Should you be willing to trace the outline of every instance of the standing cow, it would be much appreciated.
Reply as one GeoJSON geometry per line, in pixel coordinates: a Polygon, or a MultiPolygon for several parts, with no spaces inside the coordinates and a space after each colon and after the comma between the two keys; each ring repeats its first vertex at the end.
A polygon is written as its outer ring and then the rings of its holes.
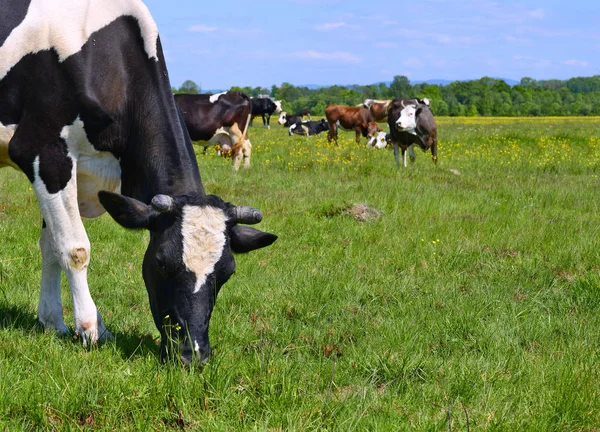
{"type": "Polygon", "coordinates": [[[247,95],[241,92],[229,91],[213,95],[205,94],[175,94],[175,101],[179,108],[192,141],[201,142],[205,152],[208,146],[219,144],[224,155],[230,152],[234,161],[234,170],[238,170],[243,158],[245,168],[249,168],[252,146],[247,134],[251,113],[251,100],[247,95]]]}
{"type": "Polygon", "coordinates": [[[2,15],[0,30],[0,158],[0,165],[17,166],[27,177],[37,198],[43,219],[40,242],[42,258],[41,292],[37,318],[47,328],[66,334],[60,291],[61,272],[65,273],[71,291],[76,333],[89,345],[109,335],[88,289],[87,270],[90,259],[90,244],[80,216],[95,217],[106,211],[125,228],[150,230],[150,237],[142,268],[154,321],[161,334],[161,355],[166,356],[170,348],[186,362],[208,359],[210,351],[208,333],[209,321],[218,291],[236,270],[232,252],[246,252],[270,245],[277,237],[237,223],[257,223],[262,217],[257,210],[232,205],[215,196],[205,195],[190,139],[174,101],[156,25],[141,0],[0,0],[2,15]]]}
{"type": "Polygon", "coordinates": [[[406,158],[406,153],[408,148],[411,160],[413,163],[415,158],[413,148],[415,143],[424,151],[431,149],[432,157],[435,164],[437,164],[437,126],[433,115],[428,105],[416,99],[395,99],[390,106],[388,114],[388,124],[390,128],[390,132],[388,139],[393,143],[396,163],[399,168],[399,146],[402,150],[402,157],[404,166],[407,167],[406,158]]]}
{"type": "Polygon", "coordinates": [[[392,100],[382,100],[366,99],[360,106],[370,110],[376,122],[380,122],[387,121],[387,111],[390,104],[392,100]]]}
{"type": "Polygon", "coordinates": [[[281,101],[273,100],[268,97],[256,97],[251,99],[252,104],[251,113],[251,117],[250,126],[252,125],[252,121],[254,117],[261,116],[263,121],[263,126],[268,129],[270,129],[270,118],[273,113],[279,114],[282,110],[281,101]]]}
{"type": "Polygon", "coordinates": [[[354,130],[356,134],[356,143],[360,142],[361,135],[367,138],[368,142],[372,141],[377,133],[381,131],[381,129],[374,120],[370,111],[362,107],[353,107],[337,105],[331,105],[326,107],[326,116],[329,126],[328,141],[335,140],[336,144],[338,136],[337,130],[338,126],[347,130],[354,130]]]}

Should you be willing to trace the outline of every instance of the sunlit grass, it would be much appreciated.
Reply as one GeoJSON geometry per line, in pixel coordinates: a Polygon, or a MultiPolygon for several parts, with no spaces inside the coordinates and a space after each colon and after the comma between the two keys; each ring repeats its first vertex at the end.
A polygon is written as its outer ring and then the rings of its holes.
{"type": "MultiPolygon", "coordinates": [[[[499,430],[592,430],[600,424],[600,323],[598,191],[599,155],[598,118],[439,118],[439,164],[418,150],[416,165],[397,170],[391,150],[368,151],[363,138],[357,146],[353,133],[342,133],[337,146],[322,137],[287,137],[287,129],[274,125],[271,130],[251,127],[252,167],[234,174],[229,160],[197,151],[205,190],[236,204],[261,208],[265,219],[256,227],[279,234],[279,240],[269,248],[236,257],[237,272],[220,293],[211,323],[212,360],[202,372],[159,363],[157,332],[151,318],[140,267],[148,234],[121,229],[107,216],[85,223],[92,243],[91,291],[117,341],[89,351],[80,344],[39,330],[35,324],[41,264],[37,244],[41,219],[25,176],[9,169],[0,170],[0,344],[0,428],[13,429],[278,430],[450,430],[499,430]],[[380,210],[381,217],[359,223],[348,210],[358,203],[380,210]]],[[[68,326],[74,324],[67,286],[62,292],[68,326]]]]}

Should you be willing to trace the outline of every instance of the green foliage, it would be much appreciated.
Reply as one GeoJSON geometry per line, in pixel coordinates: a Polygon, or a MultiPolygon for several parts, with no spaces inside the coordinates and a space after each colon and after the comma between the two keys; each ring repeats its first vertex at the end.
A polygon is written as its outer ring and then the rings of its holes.
{"type": "MultiPolygon", "coordinates": [[[[84,222],[93,247],[89,273],[90,291],[116,341],[86,351],[79,341],[60,338],[35,326],[41,263],[37,242],[42,219],[26,176],[6,167],[0,174],[0,430],[303,430],[360,431],[435,430],[571,431],[594,430],[600,423],[600,313],[598,194],[600,150],[596,119],[439,118],[439,166],[419,151],[414,167],[396,170],[391,150],[371,151],[354,143],[353,133],[341,133],[339,147],[324,138],[287,137],[286,127],[251,128],[252,168],[233,174],[230,161],[197,151],[205,189],[237,205],[250,205],[263,210],[264,220],[256,227],[279,234],[278,242],[267,248],[236,257],[237,271],[219,294],[209,329],[215,355],[202,371],[159,362],[158,334],[152,319],[140,269],[149,234],[120,228],[108,215],[84,222]],[[379,218],[363,222],[352,216],[352,206],[364,203],[382,212],[379,218]]],[[[63,279],[63,302],[67,326],[74,327],[70,295],[63,279]]]]}
{"type": "Polygon", "coordinates": [[[177,89],[173,88],[173,93],[176,94],[186,93],[189,94],[198,94],[202,91],[201,90],[200,86],[195,83],[195,82],[191,80],[187,80],[182,83],[182,85],[177,89]]]}
{"type": "MultiPolygon", "coordinates": [[[[348,87],[334,86],[311,89],[304,87],[296,87],[289,83],[283,83],[280,87],[272,86],[271,95],[277,99],[283,100],[285,111],[296,112],[301,109],[308,108],[316,115],[324,115],[324,108],[329,104],[357,105],[367,98],[380,99],[423,97],[430,98],[434,115],[466,116],[581,116],[600,115],[600,76],[575,78],[565,81],[556,80],[538,81],[525,76],[518,85],[512,87],[502,80],[486,77],[471,81],[459,81],[443,86],[424,83],[411,85],[406,76],[395,76],[389,86],[383,83],[362,86],[354,85],[348,87]]],[[[242,88],[243,91],[257,93],[249,88],[242,88]]]]}

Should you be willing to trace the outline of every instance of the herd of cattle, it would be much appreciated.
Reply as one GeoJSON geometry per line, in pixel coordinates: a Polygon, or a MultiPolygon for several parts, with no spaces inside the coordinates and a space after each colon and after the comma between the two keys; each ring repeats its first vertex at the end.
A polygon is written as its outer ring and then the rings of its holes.
{"type": "Polygon", "coordinates": [[[231,155],[234,161],[234,169],[238,170],[243,158],[245,167],[249,167],[252,146],[248,134],[248,128],[254,117],[262,116],[264,128],[270,128],[270,119],[273,114],[279,114],[278,124],[288,128],[289,135],[313,136],[328,131],[328,140],[337,142],[338,128],[356,132],[356,143],[360,142],[361,136],[367,138],[367,148],[383,148],[389,143],[393,144],[396,163],[399,167],[399,154],[401,148],[404,167],[406,167],[406,152],[414,162],[414,145],[418,145],[423,151],[431,149],[433,161],[437,163],[437,127],[427,99],[366,100],[358,106],[329,105],[326,109],[326,119],[315,121],[310,120],[310,110],[306,109],[292,115],[282,110],[282,102],[265,97],[250,98],[242,92],[229,91],[211,95],[176,94],[175,101],[182,114],[191,139],[204,147],[204,152],[211,145],[217,146],[218,151],[225,156],[231,155]],[[385,134],[378,123],[387,120],[390,132],[385,134]],[[309,119],[303,120],[306,115],[309,119]]]}
{"type": "Polygon", "coordinates": [[[245,225],[261,222],[262,214],[254,208],[236,206],[204,191],[191,140],[202,142],[207,146],[218,143],[222,151],[232,151],[236,168],[250,163],[251,145],[247,132],[253,117],[261,116],[268,128],[272,113],[281,113],[280,123],[288,125],[290,132],[311,135],[328,130],[330,139],[336,139],[338,126],[368,138],[371,146],[380,147],[389,140],[404,151],[415,143],[436,155],[436,128],[427,101],[398,99],[384,102],[374,101],[364,107],[327,107],[327,121],[301,121],[306,112],[291,117],[281,111],[281,103],[265,98],[251,99],[239,91],[210,95],[181,95],[173,96],[157,27],[142,0],[0,0],[0,10],[4,11],[0,31],[0,167],[10,166],[25,173],[37,198],[43,220],[39,245],[42,257],[41,285],[38,318],[44,327],[66,334],[60,291],[61,275],[64,271],[71,292],[76,333],[87,345],[110,337],[90,293],[86,276],[92,250],[81,217],[97,217],[106,211],[124,228],[149,230],[150,238],[141,268],[154,321],[161,335],[161,356],[177,356],[187,363],[196,358],[204,361],[210,355],[209,322],[217,294],[236,269],[232,252],[243,253],[271,245],[278,236],[245,225]],[[375,121],[385,118],[386,112],[391,134],[384,134],[375,121]]]}

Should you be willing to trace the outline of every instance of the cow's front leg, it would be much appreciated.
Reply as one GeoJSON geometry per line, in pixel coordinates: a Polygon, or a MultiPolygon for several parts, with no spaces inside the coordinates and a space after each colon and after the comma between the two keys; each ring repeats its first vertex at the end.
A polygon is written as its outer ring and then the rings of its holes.
{"type": "Polygon", "coordinates": [[[38,307],[38,319],[45,328],[56,330],[60,335],[67,335],[69,332],[64,323],[63,311],[62,307],[60,281],[62,269],[55,255],[51,237],[45,222],[44,222],[41,232],[39,244],[42,257],[42,273],[41,280],[40,301],[38,307]]]}
{"type": "Polygon", "coordinates": [[[358,144],[360,141],[361,136],[362,132],[362,130],[361,128],[357,128],[356,130],[355,128],[356,138],[356,143],[358,144]]]}
{"type": "Polygon", "coordinates": [[[400,165],[399,162],[399,147],[398,143],[395,142],[393,143],[394,147],[394,154],[395,160],[397,167],[398,169],[400,165]]]}
{"type": "MultiPolygon", "coordinates": [[[[416,157],[414,149],[414,144],[410,146],[409,145],[408,150],[409,156],[411,163],[411,165],[415,163],[416,157]]],[[[406,166],[406,161],[405,163],[405,168],[406,166]]]]}
{"type": "Polygon", "coordinates": [[[43,229],[40,243],[43,259],[48,266],[44,267],[39,311],[41,311],[40,320],[47,326],[53,327],[61,331],[65,330],[62,321],[62,306],[60,300],[59,272],[56,263],[64,271],[71,291],[76,333],[82,337],[84,345],[97,342],[99,338],[111,337],[104,325],[89,291],[87,280],[87,272],[90,256],[90,244],[79,213],[77,198],[76,169],[76,160],[67,154],[59,155],[54,154],[54,160],[37,156],[33,163],[33,181],[32,186],[37,197],[40,209],[47,226],[43,229]],[[42,162],[49,164],[43,167],[42,162]],[[61,308],[60,315],[57,307],[61,308]]]}
{"type": "Polygon", "coordinates": [[[262,114],[263,120],[263,124],[266,129],[270,129],[270,115],[264,114],[262,114]]]}

